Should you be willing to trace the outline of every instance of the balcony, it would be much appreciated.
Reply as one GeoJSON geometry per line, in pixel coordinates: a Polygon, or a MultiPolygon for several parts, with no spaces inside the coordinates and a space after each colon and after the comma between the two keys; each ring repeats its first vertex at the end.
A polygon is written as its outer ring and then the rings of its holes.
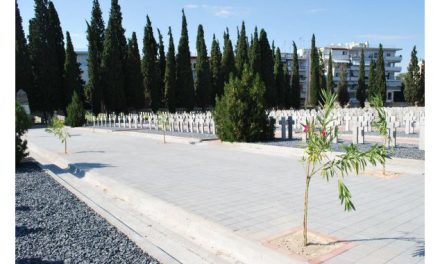
{"type": "Polygon", "coordinates": [[[402,58],[402,56],[400,55],[398,56],[388,56],[390,57],[385,56],[384,59],[385,61],[390,62],[401,62],[402,58]]]}
{"type": "Polygon", "coordinates": [[[386,65],[385,69],[386,73],[387,71],[392,72],[399,72],[401,71],[401,67],[399,66],[395,66],[387,67],[386,65]]]}

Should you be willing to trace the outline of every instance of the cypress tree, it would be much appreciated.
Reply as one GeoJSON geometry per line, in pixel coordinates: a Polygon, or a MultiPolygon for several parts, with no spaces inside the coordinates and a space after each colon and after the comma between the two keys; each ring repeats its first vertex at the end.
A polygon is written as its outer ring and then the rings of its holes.
{"type": "Polygon", "coordinates": [[[292,97],[290,98],[291,106],[296,109],[300,108],[301,98],[301,87],[300,83],[299,64],[297,51],[297,47],[294,41],[293,44],[293,55],[292,66],[291,83],[292,97]]]}
{"type": "Polygon", "coordinates": [[[159,74],[157,56],[158,46],[154,37],[151,22],[148,15],[147,17],[147,23],[144,29],[143,50],[142,66],[143,82],[147,100],[150,102],[150,106],[153,111],[157,111],[161,106],[161,102],[159,82],[159,74]]]}
{"type": "Polygon", "coordinates": [[[376,80],[375,78],[376,89],[377,93],[381,95],[383,99],[384,103],[386,100],[386,82],[385,69],[383,53],[382,44],[379,45],[378,58],[376,64],[376,80]]]}
{"type": "Polygon", "coordinates": [[[71,102],[74,91],[78,96],[82,102],[84,97],[83,91],[84,87],[84,82],[81,77],[82,71],[80,68],[80,63],[77,62],[77,55],[74,50],[74,49],[69,32],[67,30],[66,35],[66,49],[65,53],[64,74],[64,90],[63,94],[66,96],[63,99],[67,110],[67,105],[71,102]]]}
{"type": "Polygon", "coordinates": [[[253,40],[249,50],[250,50],[249,63],[251,68],[255,74],[260,74],[258,75],[262,76],[262,59],[261,48],[258,35],[258,30],[256,26],[254,32],[253,36],[253,40]]]}
{"type": "Polygon", "coordinates": [[[284,79],[285,77],[283,64],[281,60],[281,53],[279,48],[277,48],[276,51],[274,67],[274,76],[275,80],[276,90],[277,97],[276,106],[280,108],[284,108],[285,106],[286,92],[285,80],[284,79]]]}
{"type": "Polygon", "coordinates": [[[421,105],[425,105],[425,60],[422,60],[421,66],[420,69],[420,76],[419,89],[418,98],[421,105]]]}
{"type": "Polygon", "coordinates": [[[115,111],[117,112],[124,111],[126,103],[125,98],[125,73],[126,51],[127,51],[126,44],[126,40],[124,34],[125,30],[122,26],[122,16],[118,2],[118,0],[112,0],[110,13],[107,27],[105,33],[102,62],[103,80],[105,107],[104,111],[115,111]]]}
{"type": "Polygon", "coordinates": [[[377,93],[375,81],[376,77],[376,64],[374,60],[372,59],[370,59],[369,71],[368,84],[368,95],[369,101],[372,101],[372,97],[377,93]]]}
{"type": "Polygon", "coordinates": [[[360,64],[359,68],[359,72],[358,85],[356,93],[356,97],[359,102],[361,107],[363,108],[365,104],[366,95],[365,80],[365,68],[364,55],[364,51],[362,48],[361,53],[360,64]]]}
{"type": "Polygon", "coordinates": [[[166,65],[165,54],[163,41],[163,37],[159,29],[157,29],[159,42],[158,51],[159,58],[158,59],[158,72],[159,70],[158,77],[159,93],[160,97],[161,107],[165,106],[164,105],[163,103],[164,95],[164,88],[165,90],[164,81],[165,69],[166,65]]]}
{"type": "Polygon", "coordinates": [[[104,42],[105,26],[102,18],[102,14],[98,0],[94,0],[93,4],[90,25],[88,22],[87,25],[88,54],[87,62],[88,68],[88,82],[85,88],[85,96],[91,107],[93,113],[97,114],[101,112],[104,106],[102,78],[102,70],[101,65],[104,42]]]}
{"type": "Polygon", "coordinates": [[[211,105],[211,101],[212,97],[211,92],[211,77],[209,61],[207,55],[207,50],[206,45],[204,39],[204,33],[203,26],[199,24],[198,28],[196,46],[197,51],[196,68],[195,93],[196,99],[196,103],[198,107],[205,108],[211,105]]]}
{"type": "Polygon", "coordinates": [[[321,92],[326,89],[327,83],[327,82],[325,74],[325,65],[322,52],[321,50],[318,50],[319,64],[319,88],[320,86],[318,97],[319,102],[323,102],[321,95],[321,92]]]}
{"type": "Polygon", "coordinates": [[[45,84],[52,87],[53,94],[51,105],[53,109],[61,109],[64,111],[66,108],[68,103],[69,102],[65,101],[66,95],[64,94],[63,81],[63,75],[65,58],[64,39],[63,32],[61,28],[60,21],[56,10],[54,5],[52,1],[49,1],[48,8],[48,19],[47,42],[49,50],[51,51],[49,59],[50,67],[50,75],[51,83],[45,84]]]}
{"type": "MultiPolygon", "coordinates": [[[[83,106],[83,102],[80,97],[77,93],[76,90],[74,90],[68,105],[67,110],[66,124],[70,125],[72,127],[77,127],[82,126],[85,122],[85,111],[83,106]]],[[[67,35],[66,38],[67,40],[67,35]]]]}
{"type": "Polygon", "coordinates": [[[262,62],[261,67],[261,77],[266,87],[265,92],[265,101],[267,107],[274,107],[276,104],[277,96],[276,92],[276,88],[274,74],[274,59],[273,55],[272,50],[269,43],[265,29],[261,29],[259,39],[259,43],[261,50],[261,58],[262,62]]]}
{"type": "Polygon", "coordinates": [[[224,32],[224,42],[222,58],[222,66],[223,78],[225,82],[229,81],[231,73],[233,75],[235,75],[236,74],[234,53],[231,40],[230,41],[229,31],[227,27],[225,34],[224,32]]]}
{"type": "Polygon", "coordinates": [[[345,106],[349,101],[348,85],[346,79],[346,70],[345,66],[341,65],[341,66],[339,69],[339,79],[338,83],[337,88],[338,97],[337,97],[341,107],[345,107],[345,106]]]}
{"type": "Polygon", "coordinates": [[[244,65],[245,64],[249,62],[248,54],[248,50],[249,48],[246,33],[245,24],[243,20],[242,24],[241,29],[239,32],[239,36],[237,44],[236,57],[235,59],[237,72],[238,75],[241,76],[241,72],[243,71],[244,65]]]}
{"type": "Polygon", "coordinates": [[[315,45],[315,35],[313,34],[312,36],[310,54],[310,67],[308,87],[306,101],[306,106],[311,107],[317,106],[319,94],[320,88],[320,78],[319,57],[317,49],[315,45]]]}
{"type": "Polygon", "coordinates": [[[416,46],[414,46],[412,51],[411,54],[411,59],[407,69],[407,74],[406,74],[404,79],[405,83],[405,88],[404,93],[405,101],[415,105],[416,102],[420,102],[420,81],[421,77],[420,72],[420,68],[418,64],[418,62],[416,46]]]}
{"type": "Polygon", "coordinates": [[[284,77],[286,96],[284,100],[285,102],[285,108],[287,108],[289,109],[293,107],[292,100],[293,96],[293,92],[291,84],[291,76],[290,76],[287,64],[285,64],[283,68],[284,73],[284,77]]]}
{"type": "Polygon", "coordinates": [[[49,114],[53,109],[51,106],[51,101],[54,97],[53,95],[52,86],[46,85],[52,82],[49,72],[51,52],[47,44],[48,17],[47,0],[35,0],[35,5],[34,9],[35,15],[29,22],[29,52],[32,66],[32,70],[34,78],[33,83],[34,84],[28,95],[34,111],[41,111],[43,114],[43,122],[46,122],[48,118],[47,114],[49,114]]]}
{"type": "MultiPolygon", "coordinates": [[[[15,68],[15,92],[21,89],[25,91],[29,96],[29,91],[32,90],[32,86],[33,84],[32,80],[33,78],[29,52],[27,43],[22,25],[22,20],[18,6],[17,2],[15,2],[16,13],[15,14],[16,21],[15,22],[15,61],[16,59],[15,68]]],[[[30,105],[32,106],[33,102],[29,101],[30,105]]]]}
{"type": "Polygon", "coordinates": [[[169,34],[169,42],[166,60],[166,65],[164,83],[165,81],[164,103],[165,107],[167,107],[170,112],[175,112],[176,104],[176,99],[175,95],[176,89],[176,68],[175,51],[173,38],[172,34],[171,27],[169,27],[168,36],[169,34]]]}
{"type": "Polygon", "coordinates": [[[141,109],[144,105],[144,94],[143,79],[141,71],[141,62],[136,33],[133,31],[131,39],[128,40],[127,63],[127,69],[126,76],[127,80],[126,93],[127,107],[130,108],[141,109]]]}
{"type": "Polygon", "coordinates": [[[182,23],[181,36],[179,41],[178,50],[176,57],[176,79],[179,86],[176,90],[176,107],[182,107],[188,110],[192,110],[194,106],[195,100],[194,82],[193,77],[191,66],[191,57],[189,47],[189,43],[187,26],[186,17],[183,9],[182,11],[182,23]]]}
{"type": "Polygon", "coordinates": [[[211,105],[214,105],[215,101],[215,97],[220,97],[223,95],[224,83],[222,68],[222,55],[220,49],[220,45],[214,34],[211,47],[210,60],[211,77],[212,85],[212,90],[211,105]]]}
{"type": "Polygon", "coordinates": [[[334,84],[333,77],[332,54],[330,50],[329,55],[328,63],[327,74],[327,91],[334,92],[334,84]]]}

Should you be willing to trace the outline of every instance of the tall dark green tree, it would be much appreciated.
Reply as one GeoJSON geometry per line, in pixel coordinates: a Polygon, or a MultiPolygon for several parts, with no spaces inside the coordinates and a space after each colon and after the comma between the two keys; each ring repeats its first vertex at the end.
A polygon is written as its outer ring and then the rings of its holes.
{"type": "Polygon", "coordinates": [[[262,59],[261,48],[258,34],[258,30],[256,26],[254,32],[252,39],[254,39],[253,40],[249,49],[249,64],[254,73],[260,75],[261,78],[262,74],[262,59]]]}
{"type": "Polygon", "coordinates": [[[66,49],[65,53],[64,74],[64,92],[65,98],[63,98],[67,111],[67,105],[69,105],[72,100],[73,93],[76,92],[82,102],[84,99],[84,82],[81,77],[82,71],[80,67],[80,63],[77,62],[77,55],[74,50],[74,49],[69,32],[67,30],[66,35],[66,49]]]}
{"type": "Polygon", "coordinates": [[[239,36],[237,44],[236,56],[235,60],[237,72],[237,73],[240,77],[241,75],[242,70],[243,72],[244,64],[249,63],[248,52],[249,46],[246,34],[245,24],[243,20],[241,27],[241,29],[239,32],[239,36]]]}
{"type": "Polygon", "coordinates": [[[419,93],[419,98],[421,105],[425,105],[425,60],[422,60],[421,66],[420,69],[420,77],[419,88],[420,86],[419,93]]]}
{"type": "Polygon", "coordinates": [[[35,12],[34,18],[29,21],[29,52],[31,60],[32,69],[34,80],[32,89],[30,89],[28,95],[31,103],[32,111],[41,111],[43,115],[43,122],[47,121],[49,116],[54,109],[52,100],[56,100],[56,94],[53,90],[53,85],[46,85],[52,82],[51,76],[50,63],[51,50],[49,48],[47,39],[48,33],[48,25],[49,21],[48,17],[47,0],[35,0],[34,12],[35,12]]]}
{"type": "Polygon", "coordinates": [[[85,96],[91,107],[92,111],[96,114],[100,113],[104,106],[103,90],[104,90],[102,82],[102,70],[101,66],[104,41],[105,27],[99,2],[98,0],[94,0],[93,4],[90,25],[88,22],[87,25],[88,54],[87,62],[88,68],[88,82],[85,88],[85,96]]]}
{"type": "Polygon", "coordinates": [[[306,103],[305,105],[309,107],[313,107],[317,105],[319,96],[320,86],[320,77],[319,56],[318,51],[315,44],[315,35],[313,34],[312,36],[310,54],[310,66],[309,79],[306,99],[306,103]]]}
{"type": "Polygon", "coordinates": [[[369,69],[368,86],[368,101],[372,101],[372,98],[377,92],[375,80],[376,80],[376,64],[374,60],[372,59],[370,59],[369,69]]]}
{"type": "Polygon", "coordinates": [[[204,33],[203,26],[199,24],[198,28],[196,46],[197,51],[196,66],[195,94],[196,98],[196,103],[198,107],[205,108],[213,105],[211,101],[212,97],[212,88],[210,67],[209,60],[207,54],[207,50],[204,38],[204,33]]]}
{"type": "Polygon", "coordinates": [[[385,65],[384,61],[382,44],[379,45],[378,58],[376,64],[376,76],[375,83],[376,87],[376,92],[381,95],[384,102],[386,101],[386,82],[385,65]]]}
{"type": "Polygon", "coordinates": [[[320,89],[319,94],[319,101],[322,101],[321,94],[322,90],[328,89],[327,88],[327,80],[325,74],[325,64],[322,52],[321,50],[318,50],[319,62],[319,69],[320,81],[319,85],[320,89]]]}
{"type": "Polygon", "coordinates": [[[136,33],[134,31],[131,38],[128,41],[127,61],[126,76],[127,83],[126,88],[126,99],[128,108],[141,109],[144,105],[145,100],[144,93],[143,78],[141,70],[141,62],[136,33]]]}
{"type": "Polygon", "coordinates": [[[220,45],[214,34],[211,47],[210,58],[211,82],[212,82],[211,105],[215,105],[215,97],[219,97],[223,95],[224,86],[224,82],[222,68],[222,56],[220,48],[220,45]]]}
{"type": "Polygon", "coordinates": [[[259,43],[261,50],[261,58],[262,62],[261,67],[261,77],[266,87],[265,92],[265,101],[267,107],[274,107],[276,104],[277,96],[276,92],[276,88],[274,74],[274,59],[271,47],[270,46],[266,31],[264,29],[260,29],[259,43]]]}
{"type": "Polygon", "coordinates": [[[361,53],[359,70],[359,73],[358,84],[356,92],[356,97],[359,102],[361,107],[363,108],[365,105],[366,96],[365,77],[365,68],[364,55],[364,51],[362,48],[361,53]]]}
{"type": "Polygon", "coordinates": [[[334,92],[334,88],[333,73],[333,63],[331,50],[329,54],[329,55],[327,71],[327,83],[326,88],[327,86],[327,91],[334,92]]]}
{"type": "Polygon", "coordinates": [[[299,67],[299,63],[297,51],[297,47],[294,41],[293,44],[293,49],[292,68],[291,81],[292,98],[290,98],[291,102],[291,106],[296,109],[300,108],[301,100],[301,89],[300,80],[299,67]]]}
{"type": "Polygon", "coordinates": [[[111,0],[111,8],[107,27],[105,32],[103,53],[102,58],[102,78],[104,90],[103,92],[105,101],[105,107],[104,111],[115,111],[117,112],[124,111],[126,106],[125,91],[125,70],[127,46],[124,34],[125,30],[122,26],[122,16],[118,0],[111,0]]]}
{"type": "Polygon", "coordinates": [[[165,87],[164,80],[166,63],[165,52],[164,50],[163,37],[159,29],[157,29],[158,33],[158,37],[159,41],[158,46],[158,67],[157,67],[159,72],[158,75],[158,82],[160,94],[161,106],[162,107],[164,106],[163,102],[164,96],[164,91],[165,87]]]}
{"type": "Polygon", "coordinates": [[[162,100],[160,91],[159,78],[158,62],[157,57],[158,45],[154,37],[152,25],[148,15],[147,18],[147,23],[144,29],[143,49],[142,66],[143,82],[147,100],[150,106],[153,111],[157,111],[161,106],[161,100],[162,100]]]}
{"type": "Polygon", "coordinates": [[[224,32],[224,37],[223,35],[224,41],[222,59],[222,66],[223,78],[226,83],[229,79],[231,74],[234,75],[236,74],[235,63],[234,51],[233,50],[232,42],[231,42],[228,28],[226,28],[226,32],[224,32]]]}
{"type": "Polygon", "coordinates": [[[420,76],[421,78],[420,72],[420,68],[418,64],[418,62],[416,46],[414,46],[412,51],[411,53],[411,57],[410,62],[407,69],[407,73],[405,76],[404,80],[405,84],[405,88],[404,93],[405,101],[411,103],[411,104],[415,104],[416,102],[420,102],[420,89],[420,76]]]}
{"type": "Polygon", "coordinates": [[[50,68],[50,75],[51,83],[45,85],[51,86],[54,93],[54,101],[52,101],[52,105],[54,109],[60,109],[65,110],[67,106],[68,102],[65,101],[66,96],[64,93],[65,89],[63,87],[63,76],[65,57],[65,53],[64,38],[63,33],[58,15],[54,5],[52,1],[49,1],[48,8],[48,18],[47,43],[51,52],[49,59],[50,68]]]}
{"type": "MultiPolygon", "coordinates": [[[[33,82],[33,78],[29,52],[27,43],[22,25],[22,20],[18,6],[17,1],[15,3],[16,10],[15,17],[15,54],[15,92],[21,89],[28,93],[32,88],[33,82]]],[[[33,103],[31,100],[30,104],[31,108],[33,103]]]]}
{"type": "Polygon", "coordinates": [[[175,51],[173,38],[172,34],[171,27],[169,27],[168,36],[169,34],[169,42],[168,49],[166,57],[166,65],[164,82],[165,84],[164,99],[164,103],[165,107],[167,107],[170,112],[175,112],[176,106],[176,97],[175,95],[177,86],[176,79],[176,68],[175,51]]]}
{"type": "Polygon", "coordinates": [[[345,107],[345,106],[349,101],[348,84],[346,78],[346,69],[344,65],[341,65],[339,69],[339,80],[337,86],[337,96],[339,103],[341,107],[345,107]]]}
{"type": "Polygon", "coordinates": [[[178,49],[176,57],[176,74],[177,82],[178,86],[176,90],[176,106],[185,108],[188,110],[192,110],[194,106],[195,102],[195,98],[194,83],[192,71],[191,66],[191,57],[189,47],[189,43],[187,25],[186,17],[183,9],[182,11],[182,25],[181,34],[179,42],[178,49]]]}
{"type": "Polygon", "coordinates": [[[274,74],[276,89],[277,99],[276,103],[277,107],[282,108],[286,106],[287,87],[286,86],[284,69],[283,64],[281,60],[281,53],[279,48],[277,48],[276,51],[274,66],[274,74]]]}

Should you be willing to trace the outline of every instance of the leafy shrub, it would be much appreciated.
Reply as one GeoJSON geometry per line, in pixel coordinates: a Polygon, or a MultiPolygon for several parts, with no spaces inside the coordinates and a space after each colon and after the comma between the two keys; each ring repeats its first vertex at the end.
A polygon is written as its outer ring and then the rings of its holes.
{"type": "Polygon", "coordinates": [[[26,157],[27,157],[29,153],[27,151],[27,141],[21,138],[31,126],[31,120],[30,118],[27,114],[22,106],[17,102],[16,101],[15,110],[15,144],[16,162],[16,166],[26,157]]]}
{"type": "Polygon", "coordinates": [[[224,96],[220,98],[216,98],[216,105],[214,111],[214,117],[216,125],[216,131],[219,137],[223,141],[228,141],[232,142],[239,141],[246,142],[265,141],[273,138],[274,130],[274,122],[269,120],[268,115],[265,110],[266,106],[264,99],[265,87],[259,75],[255,76],[246,65],[243,71],[241,79],[237,77],[231,77],[228,83],[226,83],[224,96]]]}
{"type": "Polygon", "coordinates": [[[68,105],[67,110],[66,124],[72,126],[70,127],[75,127],[82,126],[85,122],[85,112],[82,101],[76,92],[74,90],[71,103],[68,105]]]}

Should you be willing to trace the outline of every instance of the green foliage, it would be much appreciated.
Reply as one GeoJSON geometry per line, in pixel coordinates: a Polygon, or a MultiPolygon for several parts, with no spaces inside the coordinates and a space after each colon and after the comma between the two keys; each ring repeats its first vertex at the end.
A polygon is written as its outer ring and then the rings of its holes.
{"type": "Polygon", "coordinates": [[[29,153],[27,151],[27,141],[23,139],[22,138],[22,137],[31,126],[31,119],[26,113],[23,107],[17,102],[15,104],[15,150],[16,158],[15,160],[16,166],[26,157],[27,157],[29,153]]]}
{"type": "Polygon", "coordinates": [[[149,16],[147,16],[147,23],[144,29],[143,49],[142,68],[143,79],[144,87],[146,94],[146,98],[148,98],[150,102],[150,105],[153,111],[157,111],[161,106],[161,96],[159,84],[159,72],[157,69],[157,63],[158,65],[157,56],[158,46],[154,37],[153,32],[152,25],[149,16]]]}
{"type": "Polygon", "coordinates": [[[81,77],[82,71],[80,68],[80,64],[77,61],[77,56],[74,49],[70,36],[69,32],[67,30],[66,35],[66,40],[67,44],[64,68],[64,81],[65,97],[64,99],[66,107],[71,100],[73,93],[75,92],[79,95],[81,99],[84,98],[83,92],[84,86],[84,82],[81,77]]]}
{"type": "Polygon", "coordinates": [[[277,98],[276,105],[278,107],[283,108],[286,106],[287,90],[285,77],[283,64],[281,60],[281,53],[279,48],[276,49],[274,68],[274,74],[276,89],[277,98]]]}
{"type": "Polygon", "coordinates": [[[237,40],[237,47],[235,61],[236,65],[237,73],[240,77],[244,69],[244,65],[249,63],[248,53],[249,45],[247,39],[245,25],[244,21],[243,21],[241,26],[241,30],[239,32],[239,36],[237,40]]]}
{"type": "Polygon", "coordinates": [[[196,104],[198,107],[205,108],[213,105],[211,101],[212,97],[211,93],[212,93],[211,75],[210,68],[209,60],[207,54],[207,50],[206,45],[204,39],[204,35],[203,26],[199,24],[198,29],[196,47],[197,50],[196,67],[195,94],[196,98],[196,104]]]}
{"type": "Polygon", "coordinates": [[[383,101],[380,95],[372,95],[370,102],[371,106],[376,110],[378,115],[377,120],[375,120],[372,124],[372,126],[379,130],[379,134],[383,137],[384,137],[385,142],[390,139],[389,138],[386,119],[386,113],[383,106],[384,106],[383,101]]]}
{"type": "Polygon", "coordinates": [[[298,59],[297,48],[295,42],[293,42],[293,54],[292,69],[291,82],[292,98],[289,98],[290,103],[291,101],[291,106],[296,109],[300,108],[301,98],[300,100],[301,92],[300,78],[299,69],[299,63],[298,59]]]}
{"type": "Polygon", "coordinates": [[[423,105],[425,104],[425,60],[422,60],[421,68],[420,73],[419,90],[418,96],[420,104],[423,105]]]}
{"type": "Polygon", "coordinates": [[[169,121],[169,114],[167,112],[163,112],[159,111],[157,114],[158,118],[158,123],[160,128],[162,129],[163,133],[163,143],[166,143],[166,137],[165,139],[166,131],[169,121]]]}
{"type": "Polygon", "coordinates": [[[421,92],[421,87],[420,83],[421,79],[420,68],[418,62],[416,46],[414,46],[411,55],[411,59],[407,69],[407,72],[404,79],[405,85],[404,96],[406,101],[412,104],[423,101],[424,92],[421,92]]]}
{"type": "Polygon", "coordinates": [[[178,86],[176,90],[176,107],[182,107],[188,110],[192,110],[194,106],[195,102],[194,82],[192,72],[190,59],[190,55],[188,35],[187,24],[185,14],[183,9],[182,12],[182,25],[181,34],[179,42],[178,49],[176,57],[176,82],[178,86]]]}
{"type": "Polygon", "coordinates": [[[250,142],[267,140],[273,137],[274,127],[274,123],[269,121],[268,116],[265,111],[266,106],[264,102],[264,85],[259,76],[254,76],[246,63],[241,78],[231,76],[229,80],[225,85],[225,93],[223,97],[216,99],[216,104],[214,112],[214,117],[216,125],[216,131],[219,137],[223,141],[228,141],[232,142],[239,141],[250,142]]]}
{"type": "Polygon", "coordinates": [[[222,60],[222,67],[223,79],[225,83],[229,79],[231,74],[235,77],[236,71],[235,66],[235,62],[234,53],[231,40],[230,41],[229,31],[227,27],[223,37],[224,38],[222,60]]]}
{"type": "Polygon", "coordinates": [[[361,107],[363,108],[365,105],[366,96],[365,77],[365,68],[364,55],[364,51],[362,48],[361,53],[359,73],[358,84],[356,92],[356,97],[359,102],[361,107]]]}
{"type": "MultiPolygon", "coordinates": [[[[24,32],[22,25],[22,20],[18,6],[17,1],[15,3],[15,67],[15,92],[21,89],[29,94],[29,91],[32,90],[33,80],[32,70],[30,60],[30,56],[24,32]]],[[[30,105],[32,106],[33,102],[31,100],[30,105]]]]}
{"type": "Polygon", "coordinates": [[[332,54],[330,50],[328,62],[327,75],[327,83],[326,85],[327,91],[334,92],[334,88],[333,73],[333,68],[332,64],[333,64],[332,58],[332,54]]]}
{"type": "Polygon", "coordinates": [[[339,82],[338,80],[337,88],[338,100],[342,108],[343,107],[349,102],[348,84],[346,80],[346,68],[343,66],[341,66],[339,70],[339,82]]]}
{"type": "Polygon", "coordinates": [[[105,32],[103,53],[102,60],[102,64],[103,78],[102,78],[104,90],[103,92],[105,104],[105,111],[114,111],[119,112],[124,111],[126,106],[125,89],[125,82],[126,78],[125,73],[125,67],[127,55],[127,45],[124,33],[125,30],[122,26],[122,16],[119,5],[117,0],[111,0],[111,8],[107,27],[105,32]]]}
{"type": "Polygon", "coordinates": [[[318,98],[320,87],[320,75],[319,56],[318,51],[315,45],[315,36],[313,33],[311,42],[310,61],[309,86],[307,91],[306,104],[307,107],[313,107],[317,105],[318,103],[318,98]]]}
{"type": "MultiPolygon", "coordinates": [[[[327,80],[325,74],[325,63],[323,57],[322,51],[320,50],[318,50],[319,66],[319,88],[320,90],[327,89],[327,80]]],[[[321,98],[322,97],[318,98],[321,99],[321,98]]]]}
{"type": "Polygon", "coordinates": [[[373,96],[377,93],[376,85],[375,81],[376,77],[376,64],[374,60],[372,59],[370,59],[369,71],[368,86],[368,101],[371,101],[373,96]]]}
{"type": "Polygon", "coordinates": [[[262,61],[261,68],[261,78],[265,85],[266,89],[265,96],[265,100],[268,107],[272,107],[276,106],[277,98],[275,81],[274,74],[274,58],[271,47],[268,40],[266,31],[263,29],[261,29],[259,39],[259,43],[261,50],[261,57],[262,61]]]}
{"type": "Polygon", "coordinates": [[[175,95],[176,91],[176,67],[175,52],[173,38],[172,34],[171,27],[169,27],[168,36],[169,34],[169,42],[166,61],[166,65],[164,81],[165,82],[164,101],[165,107],[167,107],[170,112],[175,112],[176,104],[176,99],[175,95]]]}
{"type": "Polygon", "coordinates": [[[85,122],[85,111],[83,105],[83,103],[80,97],[75,90],[74,90],[72,98],[70,103],[67,108],[67,112],[66,123],[72,127],[77,127],[82,126],[85,122]]]}
{"type": "Polygon", "coordinates": [[[261,46],[259,41],[258,30],[256,26],[253,35],[251,44],[249,50],[249,64],[251,68],[255,74],[259,73],[261,77],[262,75],[262,59],[261,46]]]}
{"type": "Polygon", "coordinates": [[[160,107],[164,107],[164,103],[165,83],[165,73],[166,63],[164,47],[163,41],[163,37],[159,29],[157,29],[158,33],[159,44],[158,45],[158,58],[157,62],[158,78],[158,86],[160,102],[160,107]]]}
{"type": "Polygon", "coordinates": [[[126,89],[127,107],[137,109],[141,109],[144,105],[144,92],[143,79],[141,69],[141,62],[137,40],[136,33],[133,31],[131,39],[128,40],[127,62],[126,73],[126,89]]]}
{"type": "Polygon", "coordinates": [[[374,94],[380,94],[382,97],[382,99],[385,103],[386,97],[386,85],[385,66],[383,54],[382,44],[379,45],[378,58],[376,64],[376,70],[375,87],[376,89],[374,94]]]}
{"type": "Polygon", "coordinates": [[[49,127],[44,130],[48,133],[54,134],[65,146],[65,153],[67,153],[67,138],[71,136],[70,135],[67,130],[67,129],[64,125],[64,121],[60,119],[56,116],[53,116],[51,121],[50,121],[48,126],[49,127]]]}
{"type": "Polygon", "coordinates": [[[332,113],[337,96],[329,91],[323,89],[322,94],[322,101],[321,106],[322,110],[316,118],[310,120],[304,125],[308,139],[303,159],[306,163],[306,181],[304,211],[304,246],[307,246],[307,224],[308,202],[308,195],[310,180],[313,176],[319,174],[328,181],[333,177],[338,177],[338,196],[346,211],[356,210],[352,200],[352,195],[343,181],[344,177],[348,175],[353,171],[357,174],[365,169],[368,164],[375,166],[378,164],[384,164],[387,157],[386,152],[383,146],[374,145],[366,151],[360,151],[355,145],[351,144],[345,147],[345,153],[334,156],[331,153],[332,139],[337,136],[337,130],[330,131],[329,123],[333,120],[332,113]]]}
{"type": "Polygon", "coordinates": [[[91,107],[92,111],[96,114],[102,112],[102,108],[104,104],[103,97],[102,70],[101,65],[104,42],[104,37],[105,29],[104,22],[102,18],[102,12],[98,0],[93,0],[93,4],[90,25],[87,21],[88,59],[87,57],[88,73],[88,82],[85,88],[85,96],[91,107]]]}
{"type": "Polygon", "coordinates": [[[215,97],[220,97],[223,95],[224,91],[224,82],[222,68],[222,55],[220,50],[220,46],[218,40],[217,41],[214,34],[211,47],[211,55],[209,60],[210,64],[211,73],[212,89],[212,94],[211,92],[212,97],[211,100],[213,106],[215,102],[215,97]]]}

